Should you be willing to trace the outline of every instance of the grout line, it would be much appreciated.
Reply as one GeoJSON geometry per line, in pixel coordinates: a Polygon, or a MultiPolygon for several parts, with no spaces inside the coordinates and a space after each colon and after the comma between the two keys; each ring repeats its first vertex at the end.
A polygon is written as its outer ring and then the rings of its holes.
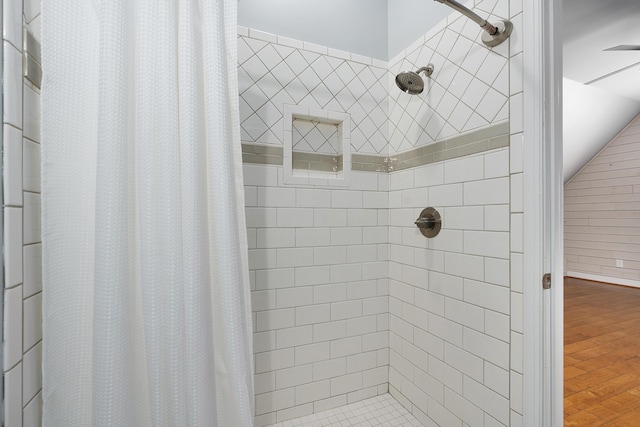
{"type": "Polygon", "coordinates": [[[3,125],[9,126],[21,132],[23,131],[23,129],[17,126],[10,122],[3,122],[3,125]]]}
{"type": "Polygon", "coordinates": [[[4,370],[3,372],[6,373],[14,369],[23,362],[23,358],[19,358],[21,359],[15,364],[9,368],[4,370]]]}
{"type": "MultiPolygon", "coordinates": [[[[42,337],[41,339],[37,341],[34,345],[28,348],[27,350],[23,351],[23,356],[34,348],[39,344],[43,342],[42,337]]],[[[42,293],[42,291],[41,291],[37,293],[42,293]]],[[[33,296],[37,295],[38,294],[34,294],[33,296]]],[[[24,299],[23,301],[25,301],[24,299]]]]}
{"type": "Polygon", "coordinates": [[[23,135],[23,139],[36,144],[40,146],[41,144],[40,142],[28,137],[23,135]]]}
{"type": "Polygon", "coordinates": [[[42,392],[42,387],[40,387],[32,397],[26,404],[23,404],[23,410],[35,399],[39,396],[38,395],[42,392]]]}

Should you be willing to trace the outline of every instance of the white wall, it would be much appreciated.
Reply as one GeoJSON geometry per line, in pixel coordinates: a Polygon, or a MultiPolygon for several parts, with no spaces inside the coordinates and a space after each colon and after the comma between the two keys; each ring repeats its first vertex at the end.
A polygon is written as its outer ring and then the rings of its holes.
{"type": "Polygon", "coordinates": [[[586,85],[564,78],[563,83],[563,151],[564,181],[565,183],[579,171],[593,157],[623,129],[640,111],[640,102],[628,98],[622,97],[596,87],[586,85]]]}
{"type": "Polygon", "coordinates": [[[389,270],[390,318],[390,392],[425,425],[454,426],[483,420],[510,425],[510,317],[511,311],[510,282],[510,231],[509,148],[503,148],[483,153],[397,172],[390,175],[390,262],[389,270]],[[437,207],[442,217],[443,227],[439,235],[430,239],[424,238],[412,223],[425,206],[437,207]]]}
{"type": "Polygon", "coordinates": [[[640,286],[640,217],[637,213],[640,209],[640,177],[638,177],[638,167],[640,163],[640,116],[638,116],[581,170],[565,186],[565,260],[567,275],[612,283],[640,286]],[[622,262],[622,267],[615,264],[618,260],[622,262]]]}
{"type": "Polygon", "coordinates": [[[392,58],[399,54],[405,48],[445,19],[451,13],[451,9],[447,6],[430,0],[393,0],[388,2],[388,58],[392,58]]]}
{"type": "Polygon", "coordinates": [[[429,30],[438,24],[451,13],[451,8],[430,0],[326,0],[322,1],[312,0],[294,2],[283,0],[238,0],[238,21],[239,25],[314,43],[379,59],[386,60],[400,53],[403,49],[429,30]]]}
{"type": "Polygon", "coordinates": [[[508,120],[511,128],[511,147],[390,173],[390,392],[426,425],[471,425],[479,420],[494,425],[520,425],[522,418],[522,188],[522,83],[521,10],[506,1],[478,3],[477,13],[513,19],[516,31],[509,42],[490,50],[478,42],[479,32],[476,24],[461,16],[450,14],[446,26],[435,27],[389,63],[392,75],[401,70],[417,68],[433,61],[436,69],[422,95],[412,97],[390,88],[390,154],[405,153],[441,140],[464,134],[471,138],[486,128],[508,120]],[[438,207],[443,219],[443,229],[439,235],[426,241],[411,223],[425,206],[438,207]]]}
{"type": "Polygon", "coordinates": [[[239,25],[321,45],[383,60],[388,59],[387,0],[302,0],[298,1],[284,0],[238,0],[238,21],[239,25]]]}
{"type": "Polygon", "coordinates": [[[266,425],[340,406],[388,392],[388,216],[387,203],[388,175],[372,172],[352,172],[352,185],[347,188],[289,186],[281,184],[282,166],[245,164],[245,180],[250,268],[251,272],[256,383],[256,426],[266,425]]]}
{"type": "Polygon", "coordinates": [[[3,72],[4,76],[3,141],[4,269],[4,334],[3,338],[4,378],[4,426],[41,426],[41,394],[42,324],[41,308],[42,300],[40,215],[40,121],[39,90],[22,77],[22,31],[23,25],[30,29],[39,40],[40,34],[40,1],[21,0],[4,0],[3,5],[3,72]]]}

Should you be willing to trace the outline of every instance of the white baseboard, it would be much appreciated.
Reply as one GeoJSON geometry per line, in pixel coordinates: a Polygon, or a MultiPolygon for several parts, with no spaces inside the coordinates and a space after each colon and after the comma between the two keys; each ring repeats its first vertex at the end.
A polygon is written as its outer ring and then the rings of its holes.
{"type": "Polygon", "coordinates": [[[566,276],[578,278],[595,281],[608,283],[627,286],[640,288],[640,281],[633,280],[627,279],[616,278],[584,273],[577,272],[567,271],[566,276]]]}

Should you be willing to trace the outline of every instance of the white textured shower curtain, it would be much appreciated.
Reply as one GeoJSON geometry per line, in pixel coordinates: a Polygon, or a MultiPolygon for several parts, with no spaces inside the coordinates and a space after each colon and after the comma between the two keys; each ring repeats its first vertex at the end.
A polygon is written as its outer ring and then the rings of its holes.
{"type": "Polygon", "coordinates": [[[44,341],[43,366],[44,425],[56,426],[251,426],[253,401],[251,323],[238,114],[236,65],[236,0],[43,0],[43,73],[42,96],[44,341]]]}

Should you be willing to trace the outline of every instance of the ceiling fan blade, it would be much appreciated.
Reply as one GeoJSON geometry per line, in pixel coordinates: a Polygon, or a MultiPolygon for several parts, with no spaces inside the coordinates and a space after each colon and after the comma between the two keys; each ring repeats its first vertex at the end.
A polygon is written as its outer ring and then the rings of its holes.
{"type": "Polygon", "coordinates": [[[631,51],[640,50],[640,45],[620,45],[612,47],[605,49],[603,50],[605,51],[631,51]]]}

